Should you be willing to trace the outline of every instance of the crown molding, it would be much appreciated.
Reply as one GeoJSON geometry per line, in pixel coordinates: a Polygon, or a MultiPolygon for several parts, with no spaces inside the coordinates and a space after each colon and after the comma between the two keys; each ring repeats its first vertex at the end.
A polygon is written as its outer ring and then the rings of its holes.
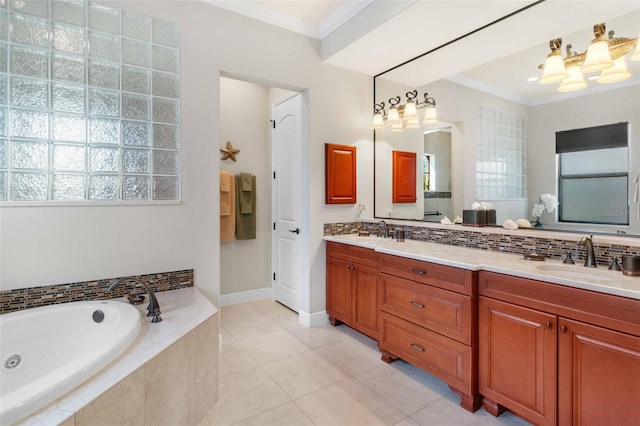
{"type": "Polygon", "coordinates": [[[271,9],[263,7],[252,2],[221,0],[201,0],[205,3],[231,11],[258,20],[277,26],[284,29],[317,39],[321,40],[351,19],[375,0],[366,0],[348,1],[344,3],[336,10],[328,16],[318,25],[311,23],[271,9]]]}
{"type": "Polygon", "coordinates": [[[203,2],[258,20],[313,38],[320,39],[320,31],[318,26],[313,24],[290,16],[270,9],[247,2],[237,1],[202,0],[203,2]]]}
{"type": "Polygon", "coordinates": [[[447,78],[446,79],[455,83],[493,95],[524,105],[531,106],[532,104],[532,100],[526,97],[514,94],[508,91],[465,77],[461,75],[454,75],[447,78]]]}
{"type": "Polygon", "coordinates": [[[320,39],[323,39],[352,18],[372,3],[375,0],[359,0],[357,1],[350,1],[346,2],[322,21],[319,25],[319,31],[320,39]]]}

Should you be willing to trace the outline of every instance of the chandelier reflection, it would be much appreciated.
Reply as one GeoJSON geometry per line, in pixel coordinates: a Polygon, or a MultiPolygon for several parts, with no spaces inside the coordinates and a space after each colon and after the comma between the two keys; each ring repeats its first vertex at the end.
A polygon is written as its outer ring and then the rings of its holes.
{"type": "Polygon", "coordinates": [[[388,114],[385,110],[385,103],[382,102],[374,104],[373,129],[383,129],[385,125],[389,125],[392,131],[402,131],[405,129],[413,129],[421,127],[420,120],[418,114],[418,109],[426,109],[422,123],[433,123],[438,121],[436,111],[436,103],[434,98],[424,92],[424,102],[417,101],[418,93],[416,89],[405,94],[407,100],[405,104],[401,104],[401,97],[397,96],[389,99],[389,109],[388,114]]]}

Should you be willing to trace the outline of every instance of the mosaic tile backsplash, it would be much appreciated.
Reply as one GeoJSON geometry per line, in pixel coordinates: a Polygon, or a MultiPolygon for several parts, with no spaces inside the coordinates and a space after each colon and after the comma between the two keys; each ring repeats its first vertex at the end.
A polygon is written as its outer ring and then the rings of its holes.
{"type": "MultiPolygon", "coordinates": [[[[447,229],[430,228],[402,225],[401,228],[405,230],[405,238],[443,244],[520,254],[535,252],[543,254],[550,258],[563,259],[567,252],[571,252],[576,263],[584,261],[584,249],[578,247],[575,241],[550,238],[515,235],[496,234],[487,232],[445,228],[447,229]]],[[[637,246],[598,243],[596,236],[593,245],[595,254],[599,265],[608,265],[614,257],[618,257],[622,254],[640,254],[640,239],[637,246]]],[[[377,224],[373,222],[353,222],[349,223],[333,223],[324,225],[324,235],[340,235],[356,233],[360,230],[367,230],[373,234],[377,232],[377,224]]],[[[395,225],[389,224],[389,228],[393,229],[395,225]]]]}
{"type": "MultiPolygon", "coordinates": [[[[58,304],[77,301],[118,298],[127,296],[131,293],[147,294],[144,289],[132,283],[123,283],[110,292],[106,290],[113,278],[100,280],[34,287],[10,290],[0,291],[0,314],[8,313],[13,311],[54,304],[58,304]]],[[[154,292],[160,292],[194,286],[194,269],[183,270],[135,276],[148,284],[154,292]]]]}

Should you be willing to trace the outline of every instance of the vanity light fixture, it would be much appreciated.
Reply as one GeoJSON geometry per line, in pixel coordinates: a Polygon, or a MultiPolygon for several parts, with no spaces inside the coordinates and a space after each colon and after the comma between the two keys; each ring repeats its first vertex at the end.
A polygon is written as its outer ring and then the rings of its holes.
{"type": "Polygon", "coordinates": [[[567,45],[565,58],[561,55],[562,38],[550,40],[549,45],[551,51],[548,55],[544,65],[538,67],[543,70],[543,75],[539,81],[543,84],[561,82],[558,88],[559,92],[569,92],[583,89],[588,85],[584,79],[583,74],[598,72],[602,73],[594,79],[600,83],[610,83],[622,81],[632,76],[626,68],[626,55],[636,48],[630,59],[634,61],[640,61],[640,45],[637,38],[614,37],[614,30],[610,31],[606,37],[606,23],[600,23],[593,26],[594,38],[585,52],[579,54],[572,50],[571,44],[567,45]]]}
{"type": "Polygon", "coordinates": [[[426,108],[425,114],[422,123],[432,123],[438,121],[435,108],[436,104],[435,99],[424,92],[424,101],[420,102],[416,100],[418,96],[418,91],[414,90],[406,93],[407,102],[401,105],[401,97],[397,96],[389,99],[389,112],[386,114],[384,102],[374,104],[373,129],[380,129],[384,128],[386,124],[390,125],[392,131],[400,132],[405,129],[415,129],[421,126],[417,110],[426,108]]]}

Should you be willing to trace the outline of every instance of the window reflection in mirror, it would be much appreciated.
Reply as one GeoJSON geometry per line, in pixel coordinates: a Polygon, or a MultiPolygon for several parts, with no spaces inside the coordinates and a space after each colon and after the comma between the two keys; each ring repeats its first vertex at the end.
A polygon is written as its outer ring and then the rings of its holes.
{"type": "Polygon", "coordinates": [[[565,131],[556,133],[556,150],[558,158],[559,222],[589,223],[615,225],[629,225],[629,205],[628,190],[629,172],[628,123],[617,123],[617,124],[565,131]]]}

